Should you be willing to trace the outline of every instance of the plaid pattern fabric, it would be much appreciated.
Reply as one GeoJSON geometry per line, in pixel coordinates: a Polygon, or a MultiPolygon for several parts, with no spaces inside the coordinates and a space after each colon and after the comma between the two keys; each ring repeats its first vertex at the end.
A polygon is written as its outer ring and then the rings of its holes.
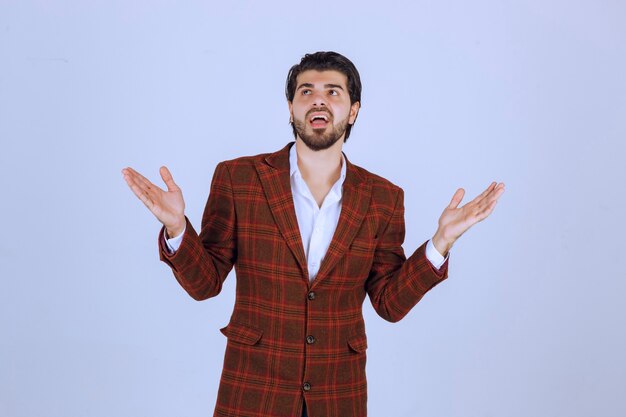
{"type": "Polygon", "coordinates": [[[187,227],[180,248],[172,255],[168,254],[161,229],[159,235],[160,259],[169,265],[181,286],[197,301],[218,295],[223,282],[234,265],[237,279],[235,305],[229,324],[220,331],[228,338],[214,417],[292,417],[301,415],[304,400],[309,417],[329,417],[366,416],[367,388],[365,368],[367,341],[361,305],[367,294],[377,314],[392,323],[404,317],[425,293],[447,277],[448,259],[437,271],[425,257],[426,241],[407,259],[401,246],[405,238],[403,190],[388,181],[353,164],[346,158],[347,172],[343,190],[342,210],[335,234],[315,280],[309,284],[307,265],[291,195],[288,152],[293,141],[278,152],[220,162],[216,168],[199,236],[187,218],[187,227]]]}

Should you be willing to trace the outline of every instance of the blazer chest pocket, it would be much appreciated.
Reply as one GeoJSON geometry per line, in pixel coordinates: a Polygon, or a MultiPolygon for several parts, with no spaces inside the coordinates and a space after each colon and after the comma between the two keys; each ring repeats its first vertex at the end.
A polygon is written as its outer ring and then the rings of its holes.
{"type": "Polygon", "coordinates": [[[249,345],[254,345],[258,343],[261,338],[263,333],[260,329],[251,326],[236,322],[231,321],[226,327],[220,329],[220,332],[226,336],[230,340],[249,345]]]}
{"type": "Polygon", "coordinates": [[[347,341],[348,345],[352,351],[359,353],[364,352],[367,348],[367,338],[365,333],[361,333],[356,335],[350,336],[347,341]]]}

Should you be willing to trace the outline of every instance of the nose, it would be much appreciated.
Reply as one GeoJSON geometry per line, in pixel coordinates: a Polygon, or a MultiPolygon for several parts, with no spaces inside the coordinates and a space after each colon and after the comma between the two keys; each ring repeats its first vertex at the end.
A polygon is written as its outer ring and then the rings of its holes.
{"type": "Polygon", "coordinates": [[[324,97],[324,92],[313,92],[312,102],[314,106],[325,106],[326,104],[325,95],[324,97]]]}

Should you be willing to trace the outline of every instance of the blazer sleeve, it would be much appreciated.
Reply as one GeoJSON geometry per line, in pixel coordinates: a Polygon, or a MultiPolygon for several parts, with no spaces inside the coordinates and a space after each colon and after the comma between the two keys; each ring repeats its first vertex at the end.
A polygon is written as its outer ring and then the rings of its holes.
{"type": "Polygon", "coordinates": [[[378,315],[391,322],[396,322],[402,319],[420,300],[429,290],[447,278],[449,257],[439,269],[435,268],[427,258],[425,252],[427,241],[422,244],[407,260],[402,246],[405,236],[404,211],[404,193],[402,189],[398,188],[395,206],[389,222],[378,240],[370,273],[366,282],[366,290],[373,306],[378,315]]]}
{"type": "Polygon", "coordinates": [[[186,216],[186,227],[181,244],[177,251],[172,254],[168,252],[162,229],[159,234],[158,242],[161,260],[170,266],[177,280],[190,296],[197,300],[202,300],[215,296],[221,292],[222,285],[232,268],[237,258],[236,245],[236,216],[231,177],[226,163],[222,162],[217,165],[211,184],[208,200],[203,215],[199,236],[186,216]]]}

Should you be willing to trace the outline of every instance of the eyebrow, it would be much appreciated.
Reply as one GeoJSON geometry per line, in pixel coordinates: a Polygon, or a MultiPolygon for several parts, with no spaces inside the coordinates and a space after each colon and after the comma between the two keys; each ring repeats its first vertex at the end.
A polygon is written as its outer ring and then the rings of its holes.
{"type": "MultiPolygon", "coordinates": [[[[324,88],[334,88],[339,89],[343,91],[344,90],[342,86],[337,84],[330,84],[330,83],[324,85],[324,88]]],[[[302,88],[312,88],[315,86],[311,83],[304,83],[297,87],[296,91],[302,88]]]]}

